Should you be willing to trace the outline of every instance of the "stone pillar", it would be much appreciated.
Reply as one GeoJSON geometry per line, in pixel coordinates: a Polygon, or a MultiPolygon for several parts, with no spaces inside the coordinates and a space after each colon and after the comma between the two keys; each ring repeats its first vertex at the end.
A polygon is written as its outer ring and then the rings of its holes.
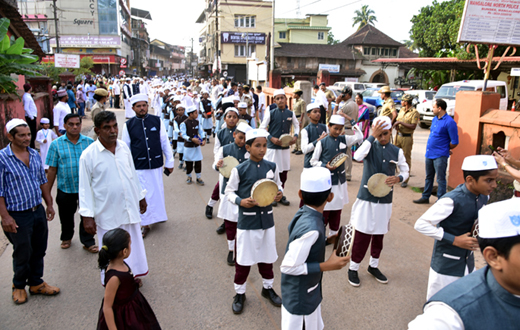
{"type": "Polygon", "coordinates": [[[301,89],[303,92],[302,98],[306,103],[307,105],[311,103],[312,91],[312,84],[308,81],[296,81],[294,85],[294,89],[301,89]]]}
{"type": "Polygon", "coordinates": [[[330,85],[330,72],[327,70],[319,70],[317,76],[317,84],[320,85],[321,83],[325,83],[327,87],[328,86],[330,85]]]}
{"type": "Polygon", "coordinates": [[[448,181],[448,187],[453,188],[464,182],[464,178],[461,168],[464,158],[471,155],[475,155],[480,153],[481,133],[481,128],[480,119],[485,112],[490,109],[499,109],[500,101],[500,96],[498,93],[477,91],[461,91],[456,94],[456,102],[454,119],[458,127],[459,141],[459,145],[454,149],[450,159],[448,181]]]}
{"type": "Polygon", "coordinates": [[[279,89],[282,87],[281,80],[281,71],[275,69],[269,72],[269,86],[270,88],[279,89]]]}

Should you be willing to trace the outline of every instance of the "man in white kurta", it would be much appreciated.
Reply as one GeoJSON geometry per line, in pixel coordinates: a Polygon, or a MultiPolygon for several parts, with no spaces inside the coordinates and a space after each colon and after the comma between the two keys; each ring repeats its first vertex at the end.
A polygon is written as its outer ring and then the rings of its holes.
{"type": "Polygon", "coordinates": [[[165,169],[171,173],[174,167],[174,159],[172,149],[168,140],[166,129],[161,119],[154,115],[148,114],[148,98],[146,94],[138,94],[131,97],[131,102],[136,115],[125,123],[122,134],[122,139],[127,145],[131,151],[135,168],[142,186],[147,191],[146,198],[148,205],[147,212],[141,215],[141,221],[143,238],[147,235],[150,230],[150,225],[156,223],[166,221],[168,218],[166,213],[165,204],[163,178],[163,164],[165,169]]]}
{"type": "Polygon", "coordinates": [[[131,84],[130,86],[131,79],[127,77],[126,82],[123,86],[124,101],[125,113],[125,118],[129,119],[135,116],[135,114],[133,110],[131,105],[130,100],[133,95],[133,92],[131,84]]]}
{"type": "MultiPolygon", "coordinates": [[[[98,234],[98,243],[101,250],[103,235],[108,231],[119,227],[129,232],[131,239],[131,255],[124,261],[129,265],[135,277],[144,276],[148,273],[147,259],[140,228],[141,220],[139,214],[146,212],[146,190],[142,189],[139,179],[134,167],[131,153],[126,144],[117,139],[118,132],[117,121],[114,112],[105,111],[98,114],[95,129],[98,139],[84,150],[80,158],[79,171],[79,213],[83,218],[85,230],[91,234],[98,234]]],[[[104,283],[104,276],[102,272],[102,283],[104,283]]]]}

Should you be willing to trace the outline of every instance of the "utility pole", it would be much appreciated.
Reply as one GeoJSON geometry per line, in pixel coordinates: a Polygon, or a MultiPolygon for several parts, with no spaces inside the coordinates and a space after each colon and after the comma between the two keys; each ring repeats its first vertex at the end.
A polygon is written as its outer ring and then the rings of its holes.
{"type": "Polygon", "coordinates": [[[275,27],[275,0],[273,0],[272,3],[272,26],[271,39],[270,62],[270,71],[273,71],[274,69],[274,53],[275,27]]]}
{"type": "Polygon", "coordinates": [[[191,74],[193,78],[194,76],[194,71],[192,63],[193,63],[193,44],[194,40],[193,38],[189,39],[191,40],[191,49],[190,60],[191,74]]]}
{"type": "Polygon", "coordinates": [[[57,11],[56,0],[53,0],[53,7],[55,26],[55,30],[56,48],[56,52],[54,53],[59,53],[60,51],[59,41],[58,30],[58,24],[57,11]]]}
{"type": "Polygon", "coordinates": [[[220,62],[219,53],[219,36],[218,17],[218,0],[215,0],[215,25],[216,23],[215,33],[216,41],[215,39],[216,45],[216,51],[215,53],[217,66],[216,71],[216,78],[218,78],[220,77],[219,66],[219,60],[220,62]]]}

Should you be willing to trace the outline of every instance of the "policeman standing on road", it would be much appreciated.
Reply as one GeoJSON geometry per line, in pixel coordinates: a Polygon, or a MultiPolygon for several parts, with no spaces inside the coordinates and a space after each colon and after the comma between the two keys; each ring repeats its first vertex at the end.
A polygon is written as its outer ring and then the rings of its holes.
{"type": "Polygon", "coordinates": [[[305,101],[302,99],[303,91],[300,89],[294,89],[294,97],[295,101],[293,107],[294,113],[296,117],[300,124],[300,132],[298,132],[298,139],[292,152],[298,155],[303,154],[301,147],[301,134],[300,136],[301,130],[306,126],[303,126],[304,122],[306,105],[305,101]]]}
{"type": "Polygon", "coordinates": [[[379,91],[384,102],[380,111],[379,116],[386,116],[390,118],[392,122],[394,121],[397,116],[397,113],[395,108],[395,104],[391,96],[391,91],[389,87],[390,86],[383,86],[379,91]]]}
{"type": "MultiPolygon", "coordinates": [[[[402,149],[408,165],[410,169],[412,164],[411,159],[411,154],[413,146],[413,134],[419,121],[419,112],[412,106],[413,96],[409,94],[405,94],[400,102],[402,106],[395,122],[393,126],[397,133],[394,141],[394,145],[402,149]]],[[[401,187],[407,188],[409,178],[401,183],[401,187]]]]}

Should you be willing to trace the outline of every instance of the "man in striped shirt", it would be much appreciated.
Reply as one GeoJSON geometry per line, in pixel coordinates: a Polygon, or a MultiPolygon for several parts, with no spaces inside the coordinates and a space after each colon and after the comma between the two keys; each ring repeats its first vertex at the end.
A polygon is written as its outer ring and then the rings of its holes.
{"type": "Polygon", "coordinates": [[[48,232],[47,221],[51,221],[54,217],[53,202],[41,160],[38,152],[30,148],[31,132],[26,122],[20,119],[13,119],[7,123],[6,128],[11,143],[5,148],[0,151],[0,212],[2,227],[6,236],[13,246],[13,266],[14,270],[12,299],[17,304],[24,304],[27,300],[27,294],[24,287],[28,285],[31,294],[54,295],[60,292],[59,288],[48,285],[43,279],[44,258],[47,246],[48,232]],[[45,209],[41,204],[43,196],[48,209],[45,209]]]}

